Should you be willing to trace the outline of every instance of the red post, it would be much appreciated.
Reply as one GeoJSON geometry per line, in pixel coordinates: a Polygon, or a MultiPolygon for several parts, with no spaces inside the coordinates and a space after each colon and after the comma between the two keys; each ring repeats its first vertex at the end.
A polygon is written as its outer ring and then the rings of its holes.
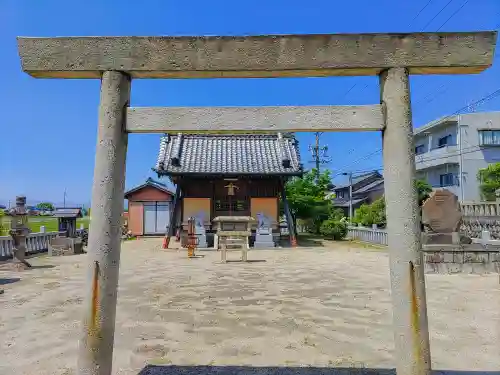
{"type": "Polygon", "coordinates": [[[169,244],[170,240],[170,236],[165,236],[163,240],[162,248],[164,249],[168,249],[169,244]]]}

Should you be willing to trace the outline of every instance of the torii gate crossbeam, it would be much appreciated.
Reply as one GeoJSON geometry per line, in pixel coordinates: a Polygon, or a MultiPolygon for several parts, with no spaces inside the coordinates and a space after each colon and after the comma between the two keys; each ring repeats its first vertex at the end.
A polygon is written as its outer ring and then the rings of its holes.
{"type": "Polygon", "coordinates": [[[120,231],[123,206],[125,167],[128,133],[139,132],[162,132],[314,131],[382,130],[383,135],[383,155],[394,328],[396,366],[398,375],[428,375],[431,368],[424,276],[420,239],[419,211],[414,183],[415,168],[409,85],[409,74],[469,74],[481,72],[492,64],[497,32],[456,33],[291,35],[228,37],[98,37],[18,38],[18,45],[23,70],[36,78],[101,78],[101,96],[92,201],[93,216],[90,230],[85,308],[78,366],[79,374],[111,375],[120,252],[120,231]],[[131,78],[211,78],[319,76],[353,76],[357,75],[380,75],[381,104],[371,106],[169,108],[129,108],[131,78]]]}

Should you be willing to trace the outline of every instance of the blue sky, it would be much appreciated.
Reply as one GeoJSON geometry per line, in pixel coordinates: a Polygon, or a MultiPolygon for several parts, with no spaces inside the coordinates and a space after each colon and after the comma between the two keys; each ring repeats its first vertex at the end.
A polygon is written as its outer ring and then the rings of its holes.
{"type": "MultiPolygon", "coordinates": [[[[95,151],[99,80],[72,80],[34,79],[21,72],[15,36],[159,35],[228,35],[437,31],[491,30],[500,26],[500,0],[434,0],[414,19],[429,0],[293,1],[161,1],[130,2],[134,6],[126,7],[127,2],[114,0],[88,0],[70,8],[68,1],[0,0],[0,100],[2,107],[0,162],[0,204],[23,192],[32,201],[46,200],[60,203],[66,188],[68,202],[87,204],[90,200],[95,151]]],[[[333,77],[329,78],[171,80],[134,80],[131,106],[284,105],[371,104],[380,102],[377,77],[333,77]]],[[[480,75],[460,76],[420,76],[411,78],[414,126],[418,127],[438,117],[450,114],[500,88],[500,61],[497,50],[496,65],[480,75]]],[[[381,147],[380,133],[332,133],[322,136],[322,142],[328,145],[333,162],[328,166],[335,173],[352,170],[357,171],[381,168],[381,153],[366,157],[381,147]]],[[[153,175],[151,168],[155,163],[160,135],[132,135],[129,139],[126,188],[133,187],[153,175]]],[[[313,134],[305,133],[298,136],[305,165],[311,158],[306,146],[313,141],[313,134]]],[[[477,111],[500,110],[500,96],[480,106],[477,111]]]]}

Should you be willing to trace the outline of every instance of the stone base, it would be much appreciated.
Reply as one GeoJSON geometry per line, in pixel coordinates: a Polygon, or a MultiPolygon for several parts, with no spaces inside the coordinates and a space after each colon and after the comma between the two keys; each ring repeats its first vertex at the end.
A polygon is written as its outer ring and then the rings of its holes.
{"type": "Polygon", "coordinates": [[[23,263],[19,262],[11,261],[13,262],[9,262],[6,264],[6,268],[11,271],[18,272],[29,270],[30,268],[29,266],[23,263]]]}
{"type": "Polygon", "coordinates": [[[462,244],[464,245],[473,243],[469,237],[462,235],[458,233],[429,233],[425,232],[427,233],[422,233],[422,244],[427,245],[439,245],[458,244],[456,245],[462,244]]]}
{"type": "Polygon", "coordinates": [[[51,240],[48,246],[48,252],[49,256],[62,256],[75,255],[84,253],[83,248],[83,244],[80,238],[57,237],[51,240]]]}
{"type": "Polygon", "coordinates": [[[198,243],[197,247],[200,248],[207,248],[207,243],[206,234],[196,234],[196,235],[198,238],[198,243]]]}
{"type": "Polygon", "coordinates": [[[253,247],[256,249],[271,249],[275,247],[275,245],[272,234],[258,234],[257,233],[255,242],[253,247]]]}
{"type": "Polygon", "coordinates": [[[447,274],[460,273],[473,274],[500,273],[500,247],[485,246],[478,244],[473,244],[469,245],[423,245],[424,259],[424,268],[426,273],[434,273],[447,274]]]}

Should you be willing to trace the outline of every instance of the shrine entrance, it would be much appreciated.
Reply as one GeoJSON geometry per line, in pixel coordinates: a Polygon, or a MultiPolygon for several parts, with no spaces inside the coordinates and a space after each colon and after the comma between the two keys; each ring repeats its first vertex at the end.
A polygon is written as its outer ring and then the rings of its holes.
{"type": "Polygon", "coordinates": [[[294,35],[231,37],[96,37],[18,38],[22,69],[35,78],[56,78],[101,79],[101,91],[92,203],[92,218],[89,241],[87,294],[84,304],[85,311],[78,363],[79,374],[111,375],[120,254],[126,150],[128,133],[216,133],[346,131],[382,131],[384,171],[394,328],[395,360],[398,375],[430,374],[431,365],[417,195],[414,185],[415,167],[409,81],[409,74],[471,74],[481,72],[492,64],[497,32],[466,32],[460,33],[294,35]],[[377,74],[380,78],[380,104],[363,106],[199,107],[129,108],[131,79],[154,78],[251,78],[349,76],[377,74]]]}

